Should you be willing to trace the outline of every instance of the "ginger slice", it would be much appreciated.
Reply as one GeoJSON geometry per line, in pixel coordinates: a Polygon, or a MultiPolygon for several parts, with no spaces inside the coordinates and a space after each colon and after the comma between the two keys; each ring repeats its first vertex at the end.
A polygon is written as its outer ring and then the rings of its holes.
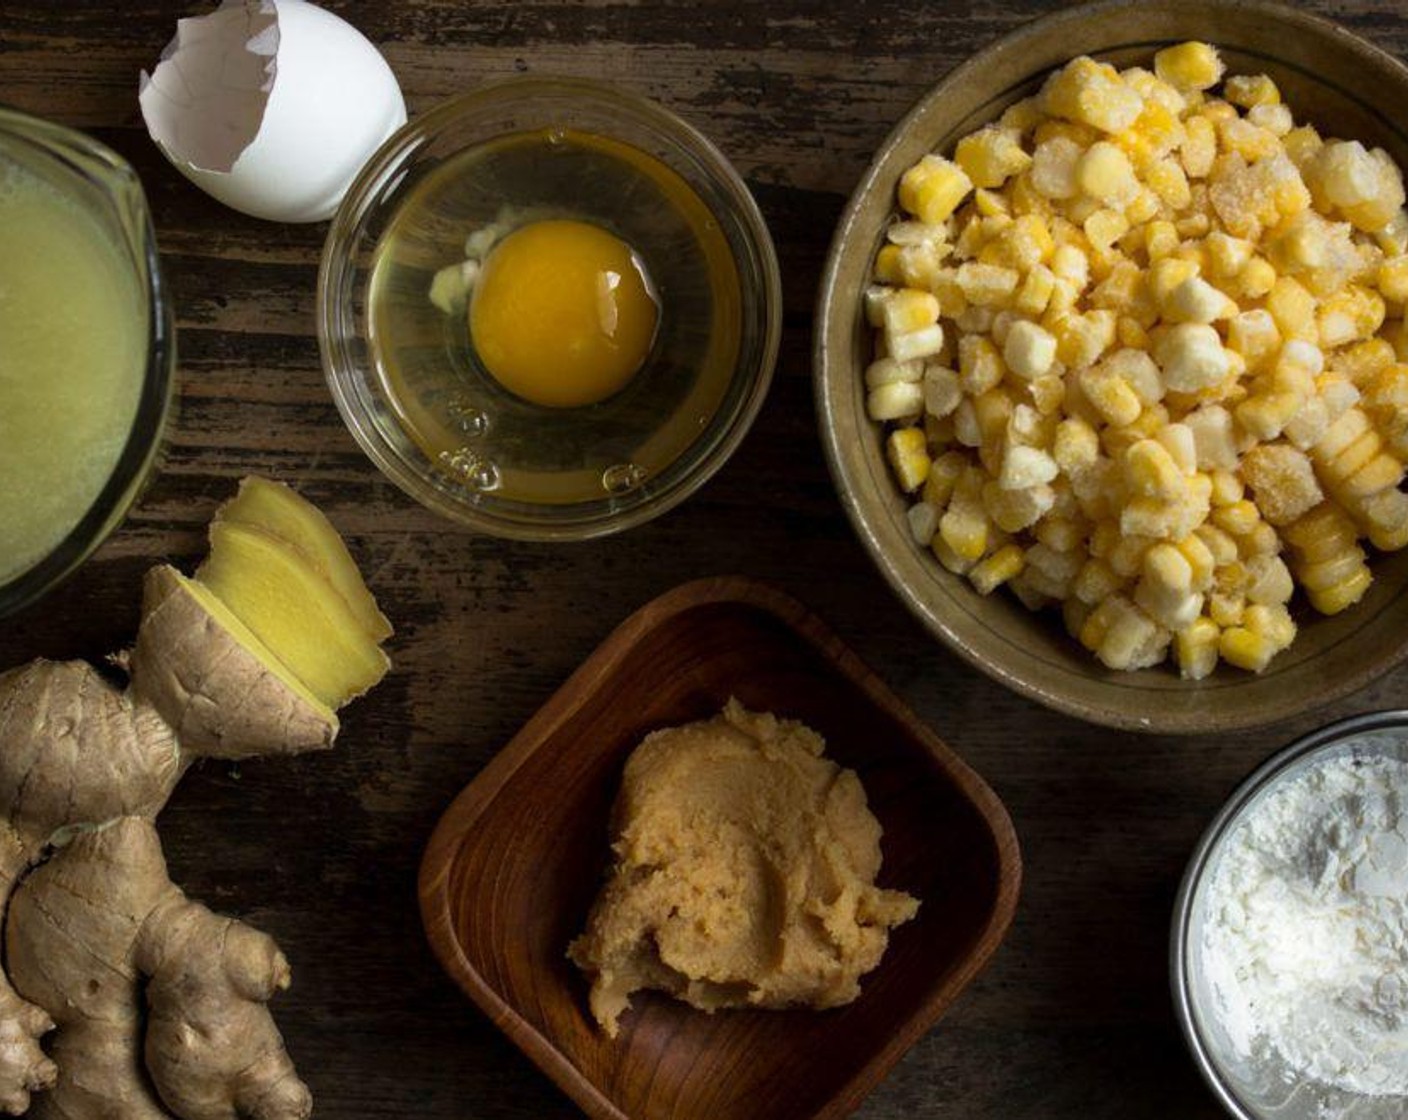
{"type": "Polygon", "coordinates": [[[166,716],[186,751],[208,757],[236,759],[258,754],[293,753],[331,747],[340,725],[336,714],[209,588],[165,565],[151,569],[145,577],[143,619],[128,665],[135,692],[166,716]]]}
{"type": "Polygon", "coordinates": [[[194,577],[217,596],[321,702],[335,709],[368,690],[383,677],[390,661],[364,629],[347,602],[299,550],[262,529],[236,522],[218,521],[210,526],[211,552],[194,577]]]}
{"type": "Polygon", "coordinates": [[[216,521],[240,523],[260,528],[297,548],[312,565],[343,597],[371,638],[378,643],[390,637],[394,630],[377,606],[343,540],[324,514],[286,485],[258,477],[250,477],[242,481],[236,497],[225,503],[216,513],[216,521]]]}

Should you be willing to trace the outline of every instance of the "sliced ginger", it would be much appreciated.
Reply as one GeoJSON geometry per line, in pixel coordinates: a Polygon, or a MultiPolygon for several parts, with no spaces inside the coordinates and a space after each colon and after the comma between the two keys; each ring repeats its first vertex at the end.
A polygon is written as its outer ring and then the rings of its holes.
{"type": "Polygon", "coordinates": [[[211,550],[195,579],[216,595],[325,706],[338,707],[377,684],[389,666],[389,661],[343,597],[300,549],[260,528],[234,521],[218,520],[210,526],[211,550]]]}
{"type": "Polygon", "coordinates": [[[127,669],[126,690],[83,661],[36,661],[0,674],[0,906],[5,918],[0,974],[0,1113],[23,1114],[39,1092],[36,1113],[53,1117],[308,1120],[312,1096],[295,1072],[267,1004],[289,981],[288,963],[269,937],[188,899],[169,879],[153,820],[190,764],[201,758],[235,759],[327,749],[339,729],[334,707],[380,680],[388,664],[363,621],[381,619],[330,527],[289,491],[252,483],[302,545],[233,519],[216,527],[204,583],[160,565],[147,573],[137,645],[114,660],[127,669]],[[354,612],[336,586],[347,588],[363,606],[354,612]]]}
{"type": "Polygon", "coordinates": [[[392,628],[368,590],[344,542],[323,513],[284,484],[251,476],[243,481],[236,497],[221,507],[216,516],[218,521],[240,523],[260,528],[298,549],[312,565],[342,596],[373,640],[379,643],[392,635],[392,628]]]}

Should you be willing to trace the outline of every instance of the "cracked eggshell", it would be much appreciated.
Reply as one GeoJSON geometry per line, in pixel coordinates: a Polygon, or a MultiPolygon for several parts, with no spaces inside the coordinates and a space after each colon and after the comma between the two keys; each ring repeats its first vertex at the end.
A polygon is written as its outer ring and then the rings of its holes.
{"type": "Polygon", "coordinates": [[[255,217],[283,222],[314,222],[330,218],[354,177],[378,146],[406,121],[404,101],[392,71],[377,49],[350,24],[305,0],[228,0],[212,14],[179,21],[177,33],[151,75],[141,75],[139,99],[149,132],[172,164],[194,184],[230,207],[255,217]]]}

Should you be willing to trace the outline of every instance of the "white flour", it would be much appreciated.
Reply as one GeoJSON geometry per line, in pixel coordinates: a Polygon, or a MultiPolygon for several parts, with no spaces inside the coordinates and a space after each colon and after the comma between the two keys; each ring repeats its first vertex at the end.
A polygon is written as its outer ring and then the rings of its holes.
{"type": "Polygon", "coordinates": [[[1203,960],[1219,1016],[1240,1056],[1268,1060],[1277,1055],[1293,1073],[1360,1094],[1408,1095],[1408,763],[1390,758],[1354,759],[1343,757],[1312,766],[1266,798],[1227,838],[1208,890],[1203,960]]]}

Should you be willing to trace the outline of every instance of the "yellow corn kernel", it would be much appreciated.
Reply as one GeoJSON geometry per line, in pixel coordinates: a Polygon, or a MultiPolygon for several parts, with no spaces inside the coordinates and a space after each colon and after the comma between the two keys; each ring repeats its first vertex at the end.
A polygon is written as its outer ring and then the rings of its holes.
{"type": "Polygon", "coordinates": [[[958,557],[971,563],[976,562],[986,553],[989,536],[989,522],[980,505],[951,502],[940,521],[938,538],[958,557]]]}
{"type": "MultiPolygon", "coordinates": [[[[1363,390],[1367,386],[1366,395],[1373,397],[1375,386],[1386,377],[1390,382],[1398,376],[1395,372],[1397,359],[1392,344],[1382,337],[1375,337],[1359,343],[1335,356],[1333,367],[1335,372],[1363,390]]],[[[1404,383],[1405,395],[1394,399],[1398,402],[1392,407],[1408,409],[1408,383],[1404,383]]]]}
{"type": "Polygon", "coordinates": [[[1266,298],[1266,307],[1284,338],[1302,339],[1312,342],[1318,342],[1318,329],[1316,323],[1316,299],[1306,288],[1293,278],[1284,276],[1277,279],[1266,298]]]}
{"type": "Polygon", "coordinates": [[[907,287],[893,292],[885,302],[882,312],[883,328],[893,335],[901,334],[935,324],[939,317],[939,300],[929,292],[907,287]]]}
{"type": "Polygon", "coordinates": [[[1270,390],[1255,393],[1236,406],[1234,413],[1240,426],[1259,440],[1267,441],[1275,439],[1306,402],[1304,396],[1287,392],[1270,390]]]}
{"type": "Polygon", "coordinates": [[[1026,97],[1012,104],[1002,113],[998,123],[1000,127],[1020,134],[1029,132],[1045,117],[1034,97],[1026,97]]]}
{"type": "Polygon", "coordinates": [[[1273,289],[1278,279],[1274,266],[1263,257],[1253,256],[1236,278],[1238,293],[1250,299],[1257,299],[1267,296],[1273,289]]]}
{"type": "Polygon", "coordinates": [[[1091,368],[1082,371],[1079,377],[1080,388],[1087,401],[1110,425],[1124,426],[1134,423],[1142,410],[1142,405],[1138,397],[1127,381],[1097,368],[1091,368]]]}
{"type": "Polygon", "coordinates": [[[1372,575],[1367,565],[1361,563],[1353,573],[1343,580],[1327,588],[1309,594],[1312,606],[1322,614],[1331,615],[1336,614],[1357,603],[1363,596],[1372,582],[1372,575]]]}
{"type": "Polygon", "coordinates": [[[970,570],[975,562],[960,555],[951,547],[940,532],[934,534],[930,542],[930,549],[934,556],[945,569],[957,575],[964,575],[970,570]]]}
{"type": "Polygon", "coordinates": [[[1188,118],[1184,123],[1185,135],[1179,147],[1179,158],[1185,172],[1190,179],[1203,179],[1208,176],[1216,159],[1217,149],[1217,135],[1214,123],[1207,116],[1199,115],[1188,118]]]}
{"type": "Polygon", "coordinates": [[[1114,341],[1116,318],[1111,311],[1096,309],[1081,315],[1066,316],[1048,328],[1057,338],[1057,358],[1069,369],[1082,369],[1095,363],[1114,341]]]}
{"type": "Polygon", "coordinates": [[[1174,545],[1189,565],[1191,590],[1203,591],[1211,584],[1216,565],[1216,560],[1210,548],[1199,536],[1191,534],[1174,545]]]}
{"type": "Polygon", "coordinates": [[[1205,90],[1217,84],[1223,74],[1224,66],[1215,48],[1207,43],[1190,41],[1158,51],[1153,58],[1156,76],[1181,91],[1192,90],[1205,90]]]}
{"type": "Polygon", "coordinates": [[[901,207],[927,223],[938,224],[949,218],[973,188],[973,184],[961,167],[942,157],[930,154],[925,156],[902,176],[899,187],[899,200],[901,207]]]}
{"type": "Polygon", "coordinates": [[[1310,460],[1302,451],[1288,444],[1266,443],[1252,448],[1243,455],[1241,463],[1242,476],[1253,491],[1256,506],[1270,525],[1286,525],[1299,519],[1323,501],[1323,495],[1310,460]]]}
{"type": "Polygon", "coordinates": [[[1079,159],[1076,169],[1076,184],[1081,192],[1109,206],[1122,207],[1132,200],[1138,190],[1139,184],[1129,157],[1121,148],[1107,141],[1098,141],[1087,149],[1079,159]]]}
{"type": "Polygon", "coordinates": [[[1408,254],[1391,257],[1382,262],[1377,272],[1377,286],[1383,297],[1393,302],[1401,304],[1408,302],[1408,254]]]}
{"type": "Polygon", "coordinates": [[[1273,555],[1280,549],[1280,540],[1275,528],[1264,520],[1254,523],[1248,532],[1236,538],[1239,554],[1244,559],[1249,559],[1273,555]]]}
{"type": "Polygon", "coordinates": [[[1025,171],[1031,164],[1031,157],[1022,149],[1018,134],[1007,128],[988,126],[966,136],[958,142],[955,152],[955,161],[976,188],[1000,188],[1009,178],[1025,171]]]}
{"type": "Polygon", "coordinates": [[[1235,75],[1228,78],[1224,86],[1224,95],[1227,101],[1244,109],[1248,109],[1260,105],[1276,105],[1282,102],[1280,91],[1273,80],[1263,73],[1255,75],[1235,75]]]}
{"type": "Polygon", "coordinates": [[[1229,565],[1236,561],[1239,554],[1236,542],[1233,537],[1214,525],[1205,523],[1197,527],[1193,533],[1204,545],[1213,557],[1215,569],[1229,565]]]}
{"type": "Polygon", "coordinates": [[[987,595],[1020,573],[1025,566],[1024,550],[1018,545],[1013,543],[1004,546],[975,565],[968,574],[971,583],[981,594],[987,595]]]}
{"type": "Polygon", "coordinates": [[[1122,83],[1113,68],[1081,55],[1047,79],[1039,95],[1041,107],[1051,115],[1087,125],[1109,133],[1119,133],[1133,124],[1142,111],[1143,101],[1137,92],[1122,83]]]}
{"type": "Polygon", "coordinates": [[[1088,605],[1094,606],[1120,590],[1126,583],[1126,579],[1117,574],[1107,563],[1097,558],[1091,558],[1083,564],[1072,585],[1072,595],[1078,600],[1088,605]]]}
{"type": "Polygon", "coordinates": [[[1253,672],[1262,673],[1279,650],[1272,640],[1245,627],[1238,625],[1225,628],[1219,636],[1218,651],[1221,658],[1238,667],[1253,672]]]}
{"type": "Polygon", "coordinates": [[[1174,500],[1181,498],[1186,492],[1185,476],[1174,460],[1168,449],[1155,439],[1141,439],[1128,448],[1123,459],[1126,480],[1131,492],[1144,497],[1174,500]]]}
{"type": "Polygon", "coordinates": [[[1129,230],[1129,219],[1121,212],[1110,209],[1098,209],[1087,217],[1082,227],[1092,247],[1098,251],[1104,252],[1129,230]]]}
{"type": "Polygon", "coordinates": [[[1219,656],[1220,627],[1208,617],[1201,616],[1175,634],[1175,653],[1183,680],[1203,680],[1215,669],[1219,656]]]}
{"type": "Polygon", "coordinates": [[[903,284],[900,263],[901,248],[897,245],[891,244],[886,244],[877,252],[874,269],[874,275],[876,280],[883,284],[899,286],[903,284]]]}
{"type": "Polygon", "coordinates": [[[1244,499],[1230,505],[1215,509],[1211,515],[1212,522],[1219,528],[1235,537],[1243,536],[1252,531],[1253,527],[1260,521],[1260,514],[1255,504],[1248,500],[1244,499]]]}
{"type": "Polygon", "coordinates": [[[998,385],[1007,371],[999,350],[987,336],[970,334],[961,337],[958,346],[959,369],[963,390],[971,396],[976,397],[998,385]]]}
{"type": "Polygon", "coordinates": [[[931,462],[927,449],[924,432],[919,428],[912,427],[898,429],[890,433],[887,442],[887,456],[897,481],[904,492],[908,493],[918,490],[924,483],[930,470],[931,462]]]}
{"type": "Polygon", "coordinates": [[[1209,594],[1207,601],[1207,612],[1212,621],[1222,628],[1240,626],[1245,609],[1245,598],[1240,592],[1216,590],[1209,594]]]}
{"type": "Polygon", "coordinates": [[[1283,150],[1279,140],[1275,134],[1244,119],[1235,117],[1219,123],[1218,128],[1219,140],[1224,151],[1232,152],[1250,162],[1273,156],[1283,150]]]}
{"type": "Polygon", "coordinates": [[[957,282],[968,303],[980,307],[1004,307],[1015,291],[1020,276],[1014,269],[969,260],[957,269],[957,282]]]}
{"type": "Polygon", "coordinates": [[[920,497],[922,501],[939,509],[946,507],[952,495],[957,482],[968,464],[967,456],[959,451],[948,451],[933,460],[924,483],[920,497]]]}

